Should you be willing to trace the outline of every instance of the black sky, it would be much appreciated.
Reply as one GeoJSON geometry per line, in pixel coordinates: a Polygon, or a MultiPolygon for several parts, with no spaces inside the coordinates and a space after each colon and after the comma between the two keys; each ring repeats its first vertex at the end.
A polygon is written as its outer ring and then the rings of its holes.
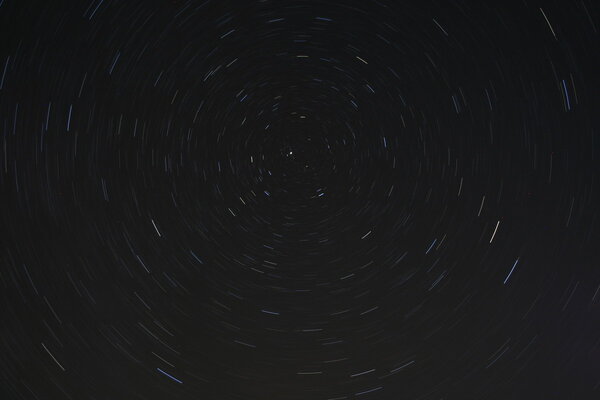
{"type": "Polygon", "coordinates": [[[591,1],[503,2],[371,1],[127,1],[55,2],[0,0],[0,235],[0,398],[5,399],[526,399],[592,399],[600,397],[600,255],[598,175],[600,55],[598,3],[591,1]]]}

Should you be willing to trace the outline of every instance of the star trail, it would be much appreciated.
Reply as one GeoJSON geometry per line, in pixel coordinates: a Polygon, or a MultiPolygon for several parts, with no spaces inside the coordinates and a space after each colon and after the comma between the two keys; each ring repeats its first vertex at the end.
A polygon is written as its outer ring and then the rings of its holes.
{"type": "Polygon", "coordinates": [[[0,399],[16,399],[249,399],[329,400],[356,399],[600,399],[600,250],[599,213],[600,7],[595,1],[440,2],[436,1],[349,0],[305,1],[87,0],[83,2],[0,1],[0,216],[0,399]]]}

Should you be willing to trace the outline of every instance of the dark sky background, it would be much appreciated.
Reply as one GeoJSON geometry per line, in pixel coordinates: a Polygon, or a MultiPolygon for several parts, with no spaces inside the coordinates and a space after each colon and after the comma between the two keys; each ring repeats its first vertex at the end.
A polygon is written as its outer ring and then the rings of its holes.
{"type": "Polygon", "coordinates": [[[600,398],[600,254],[599,215],[600,6],[594,0],[497,2],[389,1],[228,1],[90,0],[82,2],[0,0],[0,358],[0,399],[221,399],[595,399],[600,398]]]}

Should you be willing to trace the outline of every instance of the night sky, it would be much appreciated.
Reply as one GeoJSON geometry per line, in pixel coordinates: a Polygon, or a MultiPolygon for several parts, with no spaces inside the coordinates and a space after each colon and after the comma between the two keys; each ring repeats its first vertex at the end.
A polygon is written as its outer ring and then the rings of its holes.
{"type": "Polygon", "coordinates": [[[0,0],[0,399],[79,400],[128,399],[302,400],[381,399],[600,399],[600,3],[592,0],[466,2],[375,0],[266,1],[126,0],[46,1],[0,0]]]}

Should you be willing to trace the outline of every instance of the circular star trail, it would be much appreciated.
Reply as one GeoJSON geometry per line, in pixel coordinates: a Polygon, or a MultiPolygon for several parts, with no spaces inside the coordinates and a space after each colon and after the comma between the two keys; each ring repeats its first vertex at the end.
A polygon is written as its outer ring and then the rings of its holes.
{"type": "Polygon", "coordinates": [[[592,1],[504,4],[374,1],[133,1],[94,0],[70,5],[0,0],[0,23],[4,45],[0,57],[1,311],[0,389],[3,399],[385,399],[594,398],[600,389],[598,179],[599,8],[592,1]]]}

